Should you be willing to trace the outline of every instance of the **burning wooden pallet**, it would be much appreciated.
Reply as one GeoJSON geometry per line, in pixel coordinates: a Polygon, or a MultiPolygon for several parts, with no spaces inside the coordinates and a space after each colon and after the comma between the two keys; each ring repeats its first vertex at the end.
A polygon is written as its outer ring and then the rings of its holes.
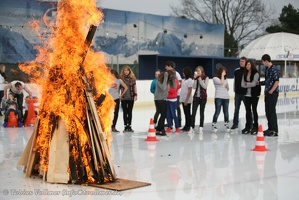
{"type": "MultiPolygon", "coordinates": [[[[66,129],[66,124],[60,117],[50,113],[51,117],[48,123],[51,128],[52,126],[50,137],[46,142],[49,142],[48,149],[40,151],[41,147],[37,145],[37,141],[41,135],[40,131],[41,121],[40,117],[36,122],[33,133],[20,159],[18,164],[25,166],[26,172],[26,178],[35,175],[42,176],[45,181],[55,183],[93,183],[102,184],[106,182],[115,182],[116,176],[113,164],[109,150],[106,135],[103,130],[96,106],[100,106],[105,99],[105,95],[101,95],[95,102],[94,97],[94,91],[92,85],[85,75],[84,70],[82,66],[86,55],[94,34],[96,30],[96,26],[91,26],[87,35],[85,43],[86,48],[82,56],[82,64],[80,68],[82,79],[85,86],[84,94],[85,96],[85,113],[86,119],[83,127],[75,127],[71,131],[66,129]],[[87,137],[87,141],[83,142],[81,133],[87,137]]],[[[52,75],[50,74],[49,79],[57,77],[58,68],[53,68],[52,75]]],[[[43,109],[40,110],[40,115],[43,115],[43,109]]],[[[80,119],[70,119],[75,121],[80,119]]]]}

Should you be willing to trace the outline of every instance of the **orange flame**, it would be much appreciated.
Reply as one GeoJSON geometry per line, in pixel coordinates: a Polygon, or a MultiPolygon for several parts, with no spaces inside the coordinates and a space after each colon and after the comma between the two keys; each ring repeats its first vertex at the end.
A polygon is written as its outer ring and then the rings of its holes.
{"type": "MultiPolygon", "coordinates": [[[[85,86],[82,80],[83,75],[80,69],[85,49],[85,39],[90,25],[97,25],[102,21],[103,15],[97,8],[95,0],[64,0],[58,3],[57,12],[57,18],[54,26],[49,28],[52,32],[46,43],[42,46],[37,46],[39,53],[35,61],[19,65],[20,69],[29,75],[31,82],[41,85],[42,93],[39,114],[39,123],[37,140],[36,142],[42,159],[40,164],[43,170],[47,171],[50,144],[52,135],[52,130],[55,126],[56,120],[64,120],[68,133],[78,133],[84,162],[88,171],[88,160],[90,157],[86,151],[85,146],[88,140],[84,124],[86,117],[86,102],[84,94],[85,86]]],[[[106,97],[103,102],[97,109],[98,114],[100,118],[102,127],[108,139],[112,140],[111,136],[109,132],[112,122],[111,121],[112,110],[114,109],[114,103],[113,99],[107,92],[109,86],[113,83],[114,79],[110,73],[108,68],[105,64],[105,58],[103,54],[89,49],[83,64],[85,75],[90,82],[92,80],[96,91],[95,100],[103,93],[106,97]]],[[[78,149],[72,149],[70,155],[77,159],[78,149]]],[[[40,30],[36,22],[33,23],[35,30],[40,30]]],[[[88,180],[93,180],[90,176],[88,180]]]]}

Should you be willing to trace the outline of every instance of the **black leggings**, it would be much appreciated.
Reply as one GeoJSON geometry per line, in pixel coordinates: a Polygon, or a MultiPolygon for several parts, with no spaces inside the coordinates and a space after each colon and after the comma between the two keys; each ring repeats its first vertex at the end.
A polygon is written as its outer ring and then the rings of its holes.
{"type": "Polygon", "coordinates": [[[115,104],[114,115],[112,127],[115,128],[118,118],[119,111],[120,99],[118,99],[120,98],[116,99],[113,101],[117,104],[115,104]]]}
{"type": "Polygon", "coordinates": [[[260,97],[249,97],[245,96],[244,101],[246,112],[246,121],[245,128],[248,129],[255,128],[253,129],[258,129],[258,116],[257,109],[259,98],[260,97]],[[252,113],[253,115],[253,125],[252,122],[252,113]]]}
{"type": "MultiPolygon", "coordinates": [[[[2,109],[2,99],[4,95],[4,90],[0,90],[0,112],[2,109]]],[[[3,110],[5,109],[4,107],[3,110]]]]}
{"type": "Polygon", "coordinates": [[[192,106],[191,124],[191,126],[194,130],[195,126],[195,122],[197,110],[198,106],[200,106],[200,125],[198,126],[203,127],[204,123],[204,113],[207,100],[206,98],[204,99],[200,99],[200,97],[196,97],[193,101],[192,106]]]}
{"type": "Polygon", "coordinates": [[[155,103],[158,108],[160,112],[160,117],[158,121],[158,124],[156,128],[156,131],[163,131],[164,129],[164,125],[167,114],[167,101],[163,100],[155,100],[155,103]]]}
{"type": "Polygon", "coordinates": [[[123,117],[124,125],[127,126],[131,126],[132,118],[132,112],[134,104],[134,100],[121,100],[121,104],[123,111],[123,117]]]}
{"type": "Polygon", "coordinates": [[[191,103],[189,103],[185,106],[183,102],[181,102],[183,106],[183,110],[185,115],[185,127],[184,125],[183,129],[190,129],[191,123],[191,103]]]}
{"type": "Polygon", "coordinates": [[[158,119],[161,114],[161,111],[160,111],[158,106],[156,102],[157,101],[153,101],[155,102],[156,113],[155,111],[153,122],[154,120],[155,125],[158,121],[158,119]]]}

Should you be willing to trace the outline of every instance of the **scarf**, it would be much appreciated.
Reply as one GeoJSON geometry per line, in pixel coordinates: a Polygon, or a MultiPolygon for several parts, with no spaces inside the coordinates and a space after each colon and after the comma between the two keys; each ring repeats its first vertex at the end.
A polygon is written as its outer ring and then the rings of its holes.
{"type": "Polygon", "coordinates": [[[131,79],[127,74],[124,78],[126,83],[127,81],[129,83],[130,95],[133,100],[135,95],[134,92],[134,85],[136,84],[135,80],[131,79]]]}

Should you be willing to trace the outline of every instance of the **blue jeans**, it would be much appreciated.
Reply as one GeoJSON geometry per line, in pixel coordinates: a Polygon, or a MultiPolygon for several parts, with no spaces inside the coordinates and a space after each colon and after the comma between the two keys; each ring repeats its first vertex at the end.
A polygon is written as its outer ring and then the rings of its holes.
{"type": "Polygon", "coordinates": [[[228,109],[229,103],[229,99],[227,99],[215,98],[215,112],[213,118],[213,122],[217,122],[217,120],[221,110],[221,105],[223,108],[224,120],[225,122],[229,122],[229,114],[228,109]]]}
{"type": "Polygon", "coordinates": [[[175,128],[179,128],[178,118],[176,114],[177,102],[178,101],[167,101],[167,126],[171,128],[173,126],[172,121],[173,120],[174,120],[175,128]]]}
{"type": "Polygon", "coordinates": [[[242,94],[239,94],[235,93],[234,105],[235,107],[233,121],[233,125],[234,125],[238,126],[239,120],[239,113],[241,102],[243,101],[244,104],[244,96],[246,95],[242,94]]]}

